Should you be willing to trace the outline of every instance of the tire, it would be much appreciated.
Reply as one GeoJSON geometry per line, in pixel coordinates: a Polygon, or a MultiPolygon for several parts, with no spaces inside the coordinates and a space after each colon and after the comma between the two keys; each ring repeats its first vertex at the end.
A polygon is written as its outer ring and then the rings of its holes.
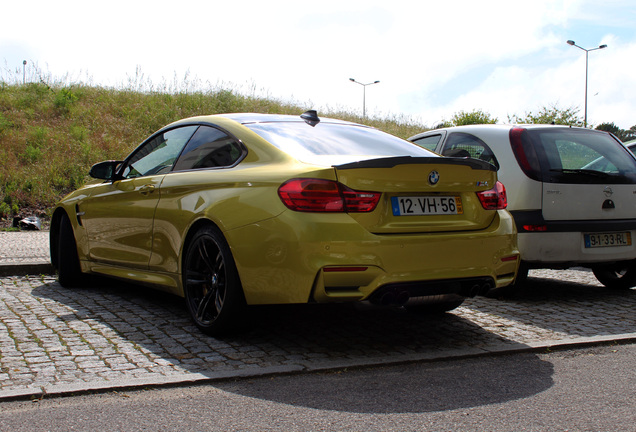
{"type": "Polygon", "coordinates": [[[76,242],[72,227],[68,216],[64,215],[60,219],[60,223],[58,232],[57,253],[57,259],[58,281],[63,287],[70,288],[81,286],[85,281],[85,276],[81,271],[76,242]]]}
{"type": "Polygon", "coordinates": [[[527,288],[527,282],[529,269],[528,264],[521,260],[515,279],[512,284],[508,285],[504,287],[496,288],[491,289],[486,295],[486,297],[493,298],[503,298],[512,297],[516,294],[523,292],[524,288],[527,288]]]}
{"type": "Polygon", "coordinates": [[[237,270],[229,247],[222,234],[214,227],[209,226],[199,229],[188,244],[183,263],[183,283],[185,299],[188,310],[195,325],[204,333],[210,335],[221,335],[236,329],[245,308],[245,301],[237,270]]]}
{"type": "Polygon", "coordinates": [[[528,264],[521,260],[516,277],[512,285],[510,285],[516,288],[520,288],[526,285],[529,271],[529,269],[528,264]]]}
{"type": "Polygon", "coordinates": [[[423,303],[407,304],[403,307],[410,313],[413,313],[419,315],[433,315],[442,314],[457,308],[462,305],[465,299],[457,296],[432,296],[430,300],[423,303]]]}
{"type": "Polygon", "coordinates": [[[636,286],[636,262],[632,261],[625,263],[620,263],[610,266],[605,266],[593,268],[593,272],[595,276],[602,284],[608,288],[621,290],[630,288],[636,286]]]}

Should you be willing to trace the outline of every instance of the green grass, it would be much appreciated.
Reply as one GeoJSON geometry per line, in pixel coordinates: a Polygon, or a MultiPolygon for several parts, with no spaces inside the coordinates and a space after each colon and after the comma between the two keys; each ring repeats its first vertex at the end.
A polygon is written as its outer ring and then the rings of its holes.
{"type": "MultiPolygon", "coordinates": [[[[44,217],[61,197],[85,183],[90,165],[103,160],[122,158],[153,132],[171,122],[189,116],[236,112],[299,114],[314,107],[267,98],[251,97],[230,89],[220,88],[198,91],[144,88],[137,81],[129,83],[129,88],[116,89],[80,84],[51,84],[42,79],[36,83],[8,83],[0,80],[0,218],[8,218],[17,214],[24,216],[25,209],[44,217]]],[[[352,113],[340,111],[321,111],[319,115],[368,124],[395,135],[405,138],[426,129],[423,125],[418,124],[405,117],[363,119],[352,113]]]]}

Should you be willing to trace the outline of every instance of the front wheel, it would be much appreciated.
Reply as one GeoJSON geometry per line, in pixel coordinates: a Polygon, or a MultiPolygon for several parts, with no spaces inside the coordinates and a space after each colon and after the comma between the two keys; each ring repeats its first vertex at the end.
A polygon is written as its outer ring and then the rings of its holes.
{"type": "Polygon", "coordinates": [[[209,335],[218,335],[233,329],[238,320],[245,306],[245,301],[237,270],[230,249],[222,234],[215,227],[207,226],[197,231],[189,243],[184,259],[183,282],[185,298],[188,310],[196,326],[203,332],[209,335]]]}
{"type": "Polygon", "coordinates": [[[627,289],[636,286],[636,261],[631,261],[629,262],[619,263],[612,265],[593,268],[593,272],[596,278],[605,286],[612,289],[627,289]]]}
{"type": "Polygon", "coordinates": [[[81,271],[76,242],[71,222],[67,216],[63,215],[60,219],[59,225],[57,247],[57,263],[58,279],[61,286],[68,288],[76,287],[85,282],[85,276],[81,271]]]}

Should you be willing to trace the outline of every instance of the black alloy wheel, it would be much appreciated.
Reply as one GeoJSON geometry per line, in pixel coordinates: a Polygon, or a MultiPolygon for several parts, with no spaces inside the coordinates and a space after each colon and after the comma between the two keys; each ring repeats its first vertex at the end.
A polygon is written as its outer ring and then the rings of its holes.
{"type": "Polygon", "coordinates": [[[196,326],[203,332],[210,335],[218,335],[234,329],[244,309],[245,302],[236,267],[228,245],[220,231],[210,225],[198,230],[189,243],[185,257],[183,273],[183,284],[186,303],[190,314],[196,326]]]}

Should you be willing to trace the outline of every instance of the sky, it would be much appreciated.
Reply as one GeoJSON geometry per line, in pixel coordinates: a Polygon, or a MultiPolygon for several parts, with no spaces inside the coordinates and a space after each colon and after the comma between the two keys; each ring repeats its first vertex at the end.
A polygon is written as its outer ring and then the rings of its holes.
{"type": "Polygon", "coordinates": [[[590,49],[606,44],[607,48],[588,52],[588,125],[611,122],[626,130],[636,123],[636,1],[630,0],[421,1],[329,0],[312,1],[288,0],[177,1],[113,0],[107,2],[31,0],[27,2],[3,2],[0,30],[0,80],[22,82],[23,70],[27,80],[37,79],[37,73],[70,83],[80,82],[111,87],[141,85],[156,90],[180,90],[226,88],[251,96],[261,96],[294,103],[306,109],[339,110],[362,115],[364,102],[367,117],[407,119],[432,127],[462,111],[482,110],[505,124],[510,116],[540,111],[543,107],[574,108],[584,117],[586,52],[565,42],[573,39],[581,48],[590,49]],[[350,77],[363,84],[381,81],[365,87],[350,81],[350,77]]]}

